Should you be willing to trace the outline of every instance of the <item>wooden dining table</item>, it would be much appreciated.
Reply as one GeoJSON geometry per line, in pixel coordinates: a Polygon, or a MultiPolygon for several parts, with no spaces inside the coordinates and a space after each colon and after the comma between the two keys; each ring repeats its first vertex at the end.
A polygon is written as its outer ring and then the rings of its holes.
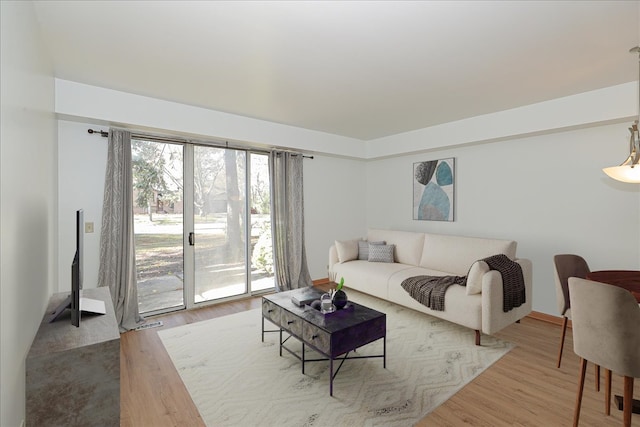
{"type": "MultiPolygon", "coordinates": [[[[602,270],[600,271],[592,271],[586,275],[586,279],[621,287],[631,292],[640,305],[640,271],[634,270],[602,270]]],[[[633,399],[632,408],[632,412],[636,414],[640,414],[640,400],[633,399]]],[[[619,410],[623,410],[622,396],[616,395],[614,399],[619,410]]]]}
{"type": "Polygon", "coordinates": [[[593,271],[587,274],[586,279],[617,286],[626,289],[631,292],[640,304],[640,271],[636,270],[603,270],[599,271],[593,271]]]}

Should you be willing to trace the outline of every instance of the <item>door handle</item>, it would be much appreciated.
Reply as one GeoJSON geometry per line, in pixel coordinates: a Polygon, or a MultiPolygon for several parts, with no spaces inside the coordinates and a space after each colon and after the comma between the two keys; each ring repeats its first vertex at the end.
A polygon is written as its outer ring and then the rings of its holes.
{"type": "Polygon", "coordinates": [[[188,238],[189,244],[190,246],[194,246],[195,244],[195,236],[194,232],[190,232],[188,238]]]}

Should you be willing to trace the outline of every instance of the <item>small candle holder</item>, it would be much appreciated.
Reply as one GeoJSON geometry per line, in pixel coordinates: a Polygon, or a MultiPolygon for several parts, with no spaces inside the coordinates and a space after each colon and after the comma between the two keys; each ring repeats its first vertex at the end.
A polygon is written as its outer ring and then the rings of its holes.
{"type": "Polygon", "coordinates": [[[335,307],[333,303],[332,295],[330,293],[326,293],[321,296],[320,301],[320,308],[322,313],[325,314],[327,313],[331,313],[335,311],[335,307]]]}

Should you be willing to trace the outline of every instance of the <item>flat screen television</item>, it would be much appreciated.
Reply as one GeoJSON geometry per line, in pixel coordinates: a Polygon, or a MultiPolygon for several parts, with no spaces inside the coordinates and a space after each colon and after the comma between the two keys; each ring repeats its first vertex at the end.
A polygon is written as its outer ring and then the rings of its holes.
{"type": "Polygon", "coordinates": [[[81,315],[80,296],[83,285],[83,254],[84,224],[84,217],[83,210],[81,209],[76,211],[76,225],[75,229],[76,245],[75,254],[71,266],[71,293],[57,308],[51,316],[49,320],[50,323],[56,321],[68,308],[71,312],[71,322],[74,326],[79,327],[81,315]]]}

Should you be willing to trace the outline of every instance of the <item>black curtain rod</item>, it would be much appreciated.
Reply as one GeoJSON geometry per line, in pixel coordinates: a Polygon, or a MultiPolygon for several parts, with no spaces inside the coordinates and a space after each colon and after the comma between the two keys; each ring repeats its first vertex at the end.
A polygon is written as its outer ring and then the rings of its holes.
{"type": "MultiPolygon", "coordinates": [[[[314,156],[312,156],[302,155],[303,158],[312,159],[314,159],[314,156]]],[[[292,156],[296,156],[300,154],[295,153],[292,153],[292,156]]]]}
{"type": "Polygon", "coordinates": [[[99,130],[88,129],[88,133],[91,134],[98,134],[103,137],[108,137],[108,133],[107,131],[99,130]]]}
{"type": "MultiPolygon", "coordinates": [[[[98,134],[103,137],[108,137],[108,135],[109,135],[107,131],[100,130],[96,130],[89,128],[88,131],[89,134],[98,134]]],[[[302,155],[303,158],[314,159],[314,156],[310,156],[302,155]]],[[[226,141],[226,145],[228,149],[228,141],[226,141]]]]}

